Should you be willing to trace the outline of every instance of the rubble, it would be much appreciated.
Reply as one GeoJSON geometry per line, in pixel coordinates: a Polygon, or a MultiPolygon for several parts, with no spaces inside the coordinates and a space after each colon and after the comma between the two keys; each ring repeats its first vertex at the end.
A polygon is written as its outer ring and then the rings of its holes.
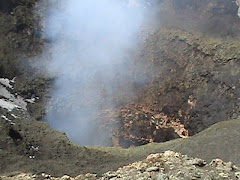
{"type": "Polygon", "coordinates": [[[21,174],[11,177],[4,176],[0,176],[1,180],[12,180],[17,179],[21,180],[36,179],[67,180],[83,180],[87,179],[92,180],[119,180],[117,179],[128,180],[136,179],[141,180],[179,180],[194,179],[217,180],[229,179],[230,180],[239,179],[239,169],[235,166],[231,164],[226,163],[219,159],[214,160],[209,164],[202,160],[198,158],[192,158],[182,154],[171,151],[167,151],[164,153],[156,154],[152,154],[148,156],[145,160],[136,162],[125,166],[121,167],[116,171],[107,172],[101,175],[91,174],[82,174],[75,177],[71,177],[67,175],[57,178],[50,175],[45,174],[37,175],[25,174],[21,174]],[[229,167],[235,167],[230,169],[229,167]],[[222,168],[217,168],[220,166],[222,168]]]}

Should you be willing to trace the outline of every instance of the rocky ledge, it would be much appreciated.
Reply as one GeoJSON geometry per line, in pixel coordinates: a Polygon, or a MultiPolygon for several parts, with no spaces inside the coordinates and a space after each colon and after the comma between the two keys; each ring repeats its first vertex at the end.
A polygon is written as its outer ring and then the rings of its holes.
{"type": "Polygon", "coordinates": [[[177,180],[184,179],[182,180],[191,179],[203,179],[207,180],[236,179],[236,180],[240,179],[240,173],[239,168],[234,165],[230,162],[227,163],[222,161],[221,159],[216,159],[212,160],[209,164],[205,161],[201,159],[197,158],[191,158],[185,155],[176,152],[170,151],[165,151],[167,152],[156,154],[152,154],[148,156],[145,160],[133,163],[126,166],[120,168],[116,171],[110,171],[103,174],[99,176],[95,174],[91,174],[79,175],[74,178],[67,175],[57,178],[53,177],[44,173],[39,175],[27,174],[17,174],[2,176],[0,176],[0,180],[10,180],[17,179],[22,180],[41,179],[64,180],[81,180],[86,179],[95,180],[122,179],[129,180],[134,179],[149,180],[153,179],[160,180],[177,180]]]}

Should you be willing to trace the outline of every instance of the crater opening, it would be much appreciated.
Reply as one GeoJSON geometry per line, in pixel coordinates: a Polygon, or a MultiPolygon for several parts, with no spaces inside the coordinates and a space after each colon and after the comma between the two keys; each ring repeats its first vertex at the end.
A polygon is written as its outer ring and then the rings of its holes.
{"type": "Polygon", "coordinates": [[[50,12],[46,22],[46,37],[54,40],[51,44],[50,50],[51,54],[50,61],[47,65],[48,72],[56,77],[51,94],[51,99],[48,103],[45,121],[49,123],[52,128],[65,132],[72,142],[82,145],[114,146],[113,138],[119,128],[120,123],[114,112],[120,107],[119,104],[125,104],[134,98],[136,91],[135,84],[144,84],[144,78],[137,77],[135,72],[133,72],[134,61],[133,60],[141,42],[139,37],[152,16],[150,12],[152,5],[149,1],[139,1],[131,0],[127,1],[117,0],[113,1],[105,0],[101,0],[79,1],[71,0],[67,2],[58,1],[58,8],[50,12]]]}

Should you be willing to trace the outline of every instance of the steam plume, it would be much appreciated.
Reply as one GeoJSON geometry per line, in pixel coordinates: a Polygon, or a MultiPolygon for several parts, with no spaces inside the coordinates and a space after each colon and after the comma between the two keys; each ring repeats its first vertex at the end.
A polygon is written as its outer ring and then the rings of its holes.
{"type": "MultiPolygon", "coordinates": [[[[138,33],[146,15],[146,8],[143,4],[139,4],[135,1],[111,0],[69,0],[64,2],[60,1],[56,1],[56,3],[61,3],[58,9],[51,14],[47,21],[47,34],[48,38],[52,39],[53,45],[51,51],[52,55],[52,59],[48,67],[49,72],[57,74],[57,79],[55,82],[52,94],[52,99],[49,105],[46,120],[53,128],[64,131],[72,141],[82,145],[110,145],[106,137],[109,132],[102,132],[98,131],[99,122],[97,118],[102,106],[106,104],[106,98],[113,96],[114,91],[117,87],[118,76],[127,78],[127,64],[129,64],[129,60],[126,56],[128,51],[135,48],[138,33]]],[[[107,105],[112,109],[115,105],[111,103],[107,105]]]]}

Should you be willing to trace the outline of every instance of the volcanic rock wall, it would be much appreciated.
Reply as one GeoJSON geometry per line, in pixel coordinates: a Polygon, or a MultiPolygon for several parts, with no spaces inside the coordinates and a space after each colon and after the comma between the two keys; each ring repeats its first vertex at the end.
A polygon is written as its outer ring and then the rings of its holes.
{"type": "Polygon", "coordinates": [[[197,133],[217,122],[233,118],[239,116],[239,99],[240,95],[239,88],[240,67],[239,40],[239,27],[240,21],[238,15],[238,7],[235,1],[193,1],[182,0],[178,1],[172,1],[164,4],[159,20],[163,26],[157,30],[146,39],[141,52],[135,62],[136,66],[133,76],[141,77],[145,83],[136,85],[137,96],[135,101],[119,109],[119,117],[120,127],[117,131],[116,137],[120,139],[117,144],[122,141],[122,146],[130,145],[143,144],[154,141],[159,142],[166,141],[173,138],[180,137],[186,137],[197,133]],[[164,131],[159,130],[168,128],[164,131]]]}

